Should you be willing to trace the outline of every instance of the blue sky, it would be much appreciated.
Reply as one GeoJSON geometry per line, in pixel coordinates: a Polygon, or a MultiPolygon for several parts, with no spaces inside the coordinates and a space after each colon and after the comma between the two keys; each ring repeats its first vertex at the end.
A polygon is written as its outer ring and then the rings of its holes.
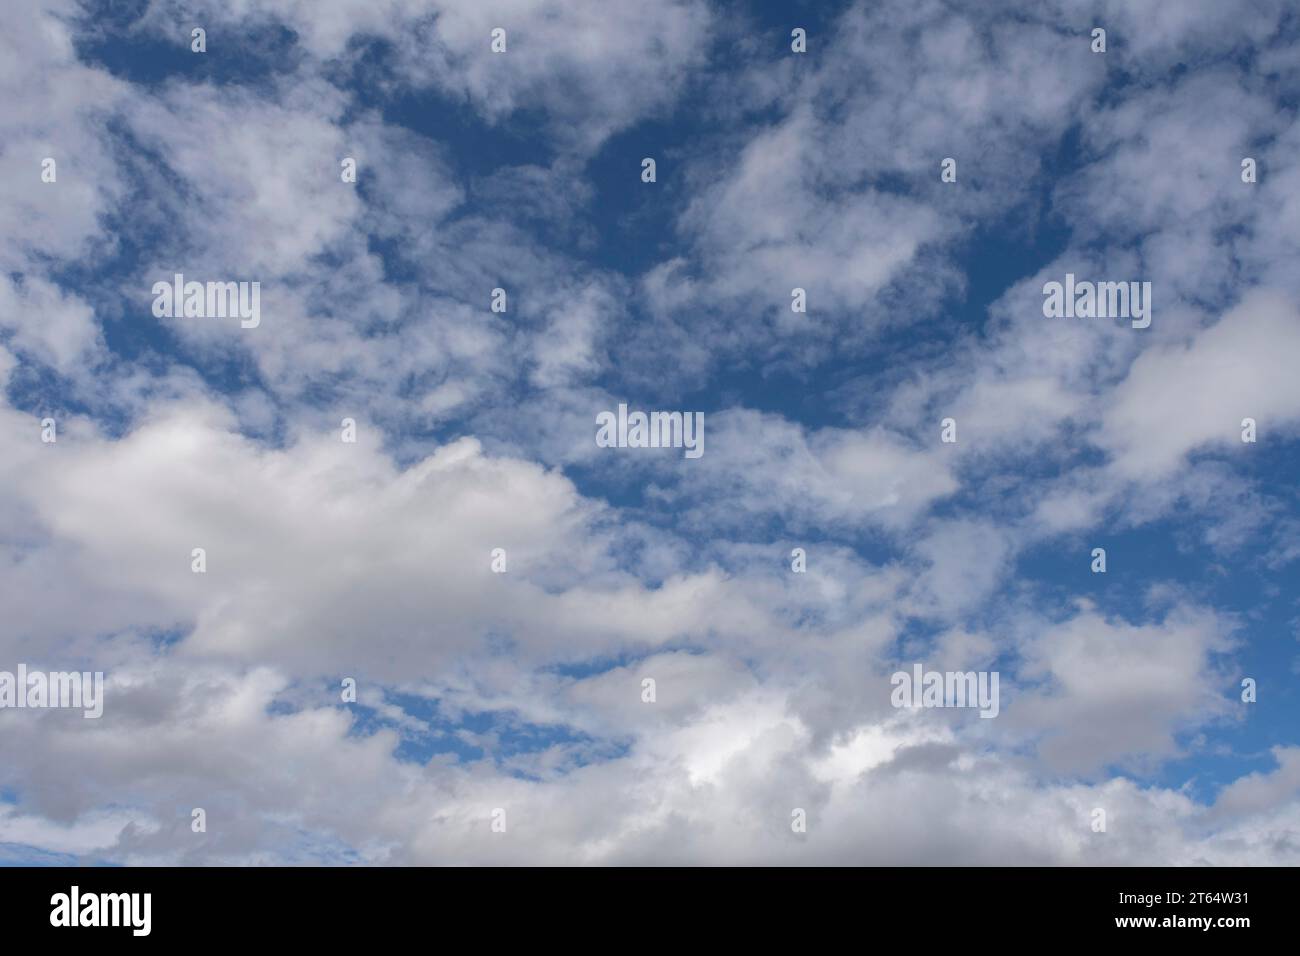
{"type": "Polygon", "coordinates": [[[3,668],[105,670],[105,716],[0,710],[0,861],[7,863],[1294,863],[1300,853],[1300,509],[1298,505],[1300,169],[1300,20],[1285,1],[767,3],[481,0],[48,3],[9,11],[0,160],[0,358],[3,668]],[[890,674],[913,666],[1001,674],[1000,715],[891,707],[890,674]],[[1042,286],[1065,277],[1152,283],[1152,320],[1045,318],[1042,286]],[[597,447],[595,416],[618,407],[704,413],[704,451],[597,447]],[[259,282],[261,321],[154,315],[152,286],[178,272],[198,281],[259,282]],[[1107,549],[1107,573],[1090,572],[1094,547],[1107,549]]]}

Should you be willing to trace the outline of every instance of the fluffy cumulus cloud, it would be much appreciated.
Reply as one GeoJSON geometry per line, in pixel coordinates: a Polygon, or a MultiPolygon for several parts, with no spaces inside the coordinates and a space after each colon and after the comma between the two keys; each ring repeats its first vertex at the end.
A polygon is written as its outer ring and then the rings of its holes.
{"type": "Polygon", "coordinates": [[[0,393],[0,670],[104,672],[102,717],[74,708],[0,707],[0,862],[243,863],[1300,864],[1300,756],[1295,687],[1300,439],[1296,21],[1282,1],[1159,4],[852,2],[790,22],[746,4],[404,0],[103,3],[0,4],[0,393]],[[698,450],[602,446],[595,416],[620,407],[703,414],[698,450]],[[1151,323],[1045,314],[1045,283],[1151,282],[1151,323]],[[259,322],[155,308],[155,285],[179,274],[198,283],[259,283],[259,322]],[[972,676],[970,704],[995,685],[996,707],[928,707],[924,673],[972,676]],[[807,53],[791,51],[792,27],[808,29],[807,53]]]}

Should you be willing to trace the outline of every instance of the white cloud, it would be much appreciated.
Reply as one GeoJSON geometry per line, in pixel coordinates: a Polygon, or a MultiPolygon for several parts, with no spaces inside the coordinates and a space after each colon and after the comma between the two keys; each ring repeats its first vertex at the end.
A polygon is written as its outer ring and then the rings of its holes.
{"type": "Polygon", "coordinates": [[[1181,752],[1177,737],[1178,732],[1229,717],[1232,682],[1214,656],[1232,649],[1231,624],[1205,611],[1179,609],[1158,624],[1145,625],[1109,620],[1085,604],[1080,613],[1057,626],[1045,626],[1028,640],[1018,681],[1039,683],[1039,687],[1019,693],[1008,707],[1008,722],[1041,737],[1037,750],[1046,764],[1063,772],[1090,774],[1116,763],[1131,764],[1173,757],[1181,752]]]}
{"type": "Polygon", "coordinates": [[[1209,444],[1239,453],[1252,447],[1241,442],[1242,418],[1255,418],[1261,428],[1276,432],[1290,431],[1300,419],[1300,381],[1294,372],[1294,357],[1300,354],[1300,313],[1278,294],[1262,293],[1250,296],[1189,342],[1150,347],[1135,361],[1125,381],[1118,386],[1105,412],[1101,442],[1115,457],[1113,469],[1124,478],[1156,479],[1177,467],[1189,452],[1209,444]]]}

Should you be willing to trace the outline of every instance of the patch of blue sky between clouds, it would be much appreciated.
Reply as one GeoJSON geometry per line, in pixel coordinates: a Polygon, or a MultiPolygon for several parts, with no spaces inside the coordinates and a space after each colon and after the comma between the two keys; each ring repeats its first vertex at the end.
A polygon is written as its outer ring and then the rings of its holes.
{"type": "Polygon", "coordinates": [[[401,738],[393,754],[399,762],[423,765],[442,757],[451,758],[455,763],[468,764],[486,760],[500,767],[509,774],[524,779],[537,779],[516,759],[554,750],[564,753],[563,765],[570,769],[625,756],[630,751],[626,742],[599,740],[561,724],[530,723],[511,711],[466,712],[456,707],[448,715],[439,700],[411,694],[391,692],[385,694],[385,703],[402,711],[400,720],[360,703],[354,706],[355,717],[351,733],[366,738],[381,728],[396,730],[401,738]]]}

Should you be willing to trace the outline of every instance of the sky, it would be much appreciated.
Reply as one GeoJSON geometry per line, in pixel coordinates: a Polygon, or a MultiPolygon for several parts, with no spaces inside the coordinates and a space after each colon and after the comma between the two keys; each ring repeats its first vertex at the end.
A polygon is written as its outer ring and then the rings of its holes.
{"type": "Polygon", "coordinates": [[[1287,0],[863,0],[831,3],[710,0],[0,0],[0,671],[104,672],[103,710],[0,707],[0,865],[821,865],[1300,865],[1300,12],[1287,0]],[[702,415],[702,454],[598,442],[598,417],[620,408],[702,415]],[[1149,319],[1048,315],[1045,285],[1076,280],[1149,284],[1149,319]],[[896,705],[894,674],[998,674],[998,710],[896,705]],[[198,283],[258,283],[257,320],[159,308],[155,286],[179,274],[198,283]]]}

